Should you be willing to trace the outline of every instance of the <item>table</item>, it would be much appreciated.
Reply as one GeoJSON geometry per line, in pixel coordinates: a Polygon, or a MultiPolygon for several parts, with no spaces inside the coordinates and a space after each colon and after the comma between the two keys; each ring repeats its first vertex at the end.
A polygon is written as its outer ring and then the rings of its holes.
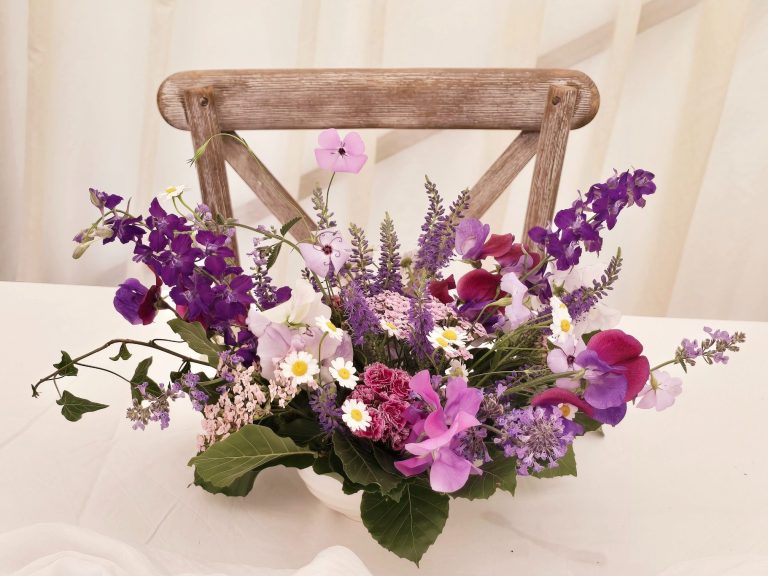
{"type": "MultiPolygon", "coordinates": [[[[238,563],[290,569],[307,564],[321,549],[340,544],[357,553],[373,574],[539,574],[657,574],[677,563],[714,556],[768,555],[768,461],[763,443],[768,396],[764,368],[768,343],[768,323],[625,317],[620,327],[643,341],[652,364],[668,358],[682,337],[698,337],[703,324],[747,332],[748,342],[727,367],[701,365],[690,370],[676,405],[661,413],[630,408],[628,418],[616,429],[576,440],[579,476],[547,480],[521,478],[515,498],[502,492],[483,502],[456,501],[442,536],[421,561],[421,570],[378,547],[361,525],[325,508],[309,494],[294,471],[279,467],[260,474],[250,495],[244,499],[210,495],[192,486],[187,460],[192,456],[200,418],[186,403],[175,406],[169,430],[133,431],[123,414],[130,400],[126,384],[106,373],[82,370],[82,376],[63,385],[73,393],[111,406],[72,424],[60,416],[53,388],[43,388],[40,399],[31,399],[29,384],[51,371],[61,349],[77,355],[113,337],[149,339],[170,333],[162,322],[146,327],[130,326],[112,310],[113,289],[0,282],[0,308],[4,326],[0,338],[3,372],[3,424],[0,428],[0,532],[42,522],[62,522],[85,527],[143,549],[178,553],[193,560],[238,563]]],[[[157,355],[153,368],[159,377],[175,365],[157,355]]],[[[137,350],[122,371],[130,372],[142,351],[137,350]]]]}

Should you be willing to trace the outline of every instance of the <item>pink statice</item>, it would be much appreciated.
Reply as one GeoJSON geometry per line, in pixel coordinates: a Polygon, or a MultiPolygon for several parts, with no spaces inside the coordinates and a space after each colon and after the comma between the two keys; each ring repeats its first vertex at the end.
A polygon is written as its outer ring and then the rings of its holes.
{"type": "Polygon", "coordinates": [[[258,373],[258,366],[254,364],[247,368],[238,362],[237,356],[230,357],[223,353],[219,365],[219,374],[228,384],[216,404],[206,405],[203,409],[202,433],[197,437],[197,448],[199,452],[206,449],[215,443],[226,438],[247,424],[253,423],[254,419],[262,418],[269,413],[269,404],[264,391],[254,378],[258,373]]]}
{"type": "Polygon", "coordinates": [[[407,417],[407,412],[410,406],[408,399],[410,392],[409,387],[410,375],[402,370],[390,368],[380,363],[375,363],[366,367],[363,376],[363,381],[357,385],[350,398],[364,403],[371,417],[371,425],[365,430],[356,432],[357,436],[385,443],[393,449],[398,451],[402,449],[410,433],[410,428],[407,417]]]}
{"type": "MultiPolygon", "coordinates": [[[[404,295],[391,291],[384,291],[376,295],[368,298],[369,307],[382,319],[383,323],[390,324],[397,328],[397,339],[407,340],[411,331],[411,325],[409,319],[409,313],[411,306],[411,299],[404,295]]],[[[425,305],[435,324],[445,326],[454,325],[459,327],[470,336],[471,340],[486,337],[487,333],[482,325],[470,322],[459,316],[451,306],[444,304],[434,297],[428,296],[425,305]]]]}

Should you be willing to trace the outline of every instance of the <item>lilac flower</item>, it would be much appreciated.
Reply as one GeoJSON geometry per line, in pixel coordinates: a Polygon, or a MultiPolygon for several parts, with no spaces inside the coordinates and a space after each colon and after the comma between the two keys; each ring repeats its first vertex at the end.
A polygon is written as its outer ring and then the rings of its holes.
{"type": "Polygon", "coordinates": [[[462,220],[456,228],[455,245],[456,252],[466,260],[475,260],[479,259],[482,252],[485,241],[490,232],[490,225],[481,223],[478,219],[472,218],[462,220]]]}
{"type": "MultiPolygon", "coordinates": [[[[581,370],[583,366],[578,365],[575,358],[586,349],[586,346],[581,338],[569,338],[558,342],[559,347],[552,348],[547,355],[547,365],[552,372],[556,374],[581,370]]],[[[558,387],[570,390],[577,389],[580,381],[567,377],[556,380],[555,385],[558,387]]]]}
{"type": "Polygon", "coordinates": [[[504,433],[493,440],[503,450],[506,457],[515,457],[517,461],[517,473],[523,476],[549,468],[557,467],[559,459],[564,456],[573,440],[573,434],[566,431],[565,421],[560,412],[548,407],[536,407],[531,406],[520,409],[514,409],[496,419],[495,426],[504,433]]]}
{"type": "Polygon", "coordinates": [[[315,243],[299,243],[298,246],[304,260],[310,270],[322,278],[326,277],[331,272],[336,272],[340,270],[349,258],[351,253],[351,247],[344,239],[338,230],[329,229],[317,232],[315,243]]]}
{"type": "Polygon", "coordinates": [[[99,209],[102,214],[103,214],[105,210],[112,210],[122,202],[123,198],[120,196],[106,193],[93,188],[89,188],[90,199],[91,203],[99,209]]]}
{"type": "Polygon", "coordinates": [[[327,129],[320,133],[318,137],[319,147],[315,149],[315,155],[318,166],[322,169],[334,172],[348,172],[358,174],[367,160],[364,143],[358,132],[351,132],[342,140],[336,129],[327,129]]]}
{"type": "Polygon", "coordinates": [[[142,285],[138,279],[134,278],[129,278],[120,285],[115,295],[113,302],[115,308],[126,320],[135,325],[142,324],[146,325],[152,322],[157,312],[155,305],[158,298],[161,283],[159,278],[156,284],[148,288],[142,285]]]}
{"type": "Polygon", "coordinates": [[[521,325],[531,318],[533,314],[531,310],[524,305],[524,300],[528,292],[528,288],[519,279],[515,273],[510,272],[502,276],[500,283],[500,289],[508,294],[511,301],[505,308],[505,315],[509,323],[508,329],[514,329],[521,325]]]}
{"type": "Polygon", "coordinates": [[[727,364],[730,358],[724,352],[739,352],[739,344],[746,341],[745,333],[737,332],[732,335],[725,331],[704,326],[704,331],[710,336],[701,342],[697,340],[684,339],[675,354],[675,361],[683,366],[695,366],[697,358],[701,358],[708,364],[727,364]]]}
{"type": "Polygon", "coordinates": [[[405,450],[415,455],[411,458],[395,462],[395,467],[406,476],[414,476],[429,469],[430,485],[434,491],[448,493],[457,491],[467,483],[470,473],[481,474],[480,470],[471,462],[455,452],[460,446],[461,434],[467,430],[480,424],[476,417],[483,395],[478,389],[468,388],[466,380],[458,378],[449,379],[446,389],[446,400],[445,407],[441,406],[439,397],[431,385],[429,372],[425,370],[412,377],[409,388],[424,401],[432,410],[428,416],[414,426],[414,430],[420,430],[419,437],[426,436],[422,441],[406,443],[405,450]]]}

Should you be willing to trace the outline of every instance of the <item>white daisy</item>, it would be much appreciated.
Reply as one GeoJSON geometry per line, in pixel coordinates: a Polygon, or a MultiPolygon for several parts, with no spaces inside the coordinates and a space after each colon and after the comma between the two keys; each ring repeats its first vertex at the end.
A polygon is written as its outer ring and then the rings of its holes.
{"type": "Polygon", "coordinates": [[[340,357],[332,361],[329,370],[333,378],[342,386],[350,389],[354,389],[358,380],[355,367],[351,361],[345,361],[345,358],[340,357]]]}
{"type": "Polygon", "coordinates": [[[552,322],[550,329],[552,333],[549,337],[549,340],[554,343],[561,342],[574,336],[574,328],[573,321],[569,313],[566,305],[557,297],[553,296],[550,301],[552,309],[552,322]]]}
{"type": "Polygon", "coordinates": [[[164,195],[169,198],[174,198],[179,196],[185,191],[186,187],[185,185],[172,185],[167,187],[163,191],[164,195]]]}
{"type": "Polygon", "coordinates": [[[446,376],[457,378],[462,378],[467,379],[469,372],[464,364],[460,360],[456,359],[451,359],[449,368],[445,372],[446,376]]]}
{"type": "Polygon", "coordinates": [[[309,384],[320,371],[318,364],[312,355],[304,351],[297,352],[292,352],[280,363],[279,368],[283,377],[290,380],[296,384],[309,384]]]}
{"type": "Polygon", "coordinates": [[[343,330],[336,326],[332,321],[327,318],[323,316],[319,316],[315,318],[315,324],[325,333],[335,340],[340,341],[343,339],[343,330]]]}
{"type": "Polygon", "coordinates": [[[385,331],[388,336],[398,338],[400,337],[400,331],[396,324],[393,323],[393,322],[382,319],[380,323],[381,328],[385,331]]]}
{"type": "Polygon", "coordinates": [[[561,403],[557,405],[557,409],[561,412],[562,417],[568,420],[574,420],[575,414],[579,411],[577,407],[571,404],[567,403],[561,403]]]}
{"type": "Polygon", "coordinates": [[[434,347],[446,350],[455,347],[464,347],[466,340],[466,335],[464,331],[456,327],[440,327],[438,326],[431,331],[428,336],[428,340],[432,343],[434,347]]]}
{"type": "Polygon", "coordinates": [[[366,405],[361,401],[353,399],[346,399],[342,406],[342,419],[352,432],[365,431],[370,425],[372,419],[370,414],[367,409],[366,405]]]}

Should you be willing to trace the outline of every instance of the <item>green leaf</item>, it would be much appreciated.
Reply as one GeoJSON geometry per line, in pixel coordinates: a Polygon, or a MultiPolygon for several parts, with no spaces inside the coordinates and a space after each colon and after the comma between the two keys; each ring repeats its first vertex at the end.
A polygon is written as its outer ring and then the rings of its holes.
{"type": "Polygon", "coordinates": [[[590,418],[582,411],[578,411],[574,417],[574,421],[579,424],[583,427],[585,432],[592,432],[600,430],[602,426],[602,423],[597,421],[590,418]]]}
{"type": "Polygon", "coordinates": [[[301,216],[297,216],[282,225],[280,229],[280,234],[283,236],[297,223],[303,218],[301,216]]]}
{"type": "Polygon", "coordinates": [[[532,473],[532,475],[538,478],[550,478],[569,475],[573,476],[577,476],[577,470],[574,449],[572,444],[570,444],[566,453],[558,462],[558,466],[554,468],[548,468],[537,473],[532,473]]]}
{"type": "Polygon", "coordinates": [[[62,407],[61,412],[66,419],[72,422],[80,420],[83,414],[100,410],[108,407],[108,405],[93,402],[76,396],[65,390],[62,394],[62,396],[56,403],[62,407]]]}
{"type": "Polygon", "coordinates": [[[220,346],[215,344],[208,338],[205,330],[199,322],[191,323],[177,318],[169,321],[168,324],[174,332],[180,336],[189,346],[193,351],[207,356],[210,365],[214,367],[218,365],[218,353],[224,349],[220,346]]]}
{"type": "Polygon", "coordinates": [[[194,484],[213,494],[223,494],[227,496],[245,497],[251,491],[256,477],[259,471],[250,471],[239,477],[231,484],[225,487],[217,487],[203,480],[195,470],[194,480],[194,484]]]}
{"type": "Polygon", "coordinates": [[[385,460],[385,453],[379,449],[378,459],[370,442],[365,446],[354,439],[345,435],[339,431],[334,431],[333,440],[334,451],[343,464],[344,472],[351,482],[364,486],[376,484],[380,487],[382,493],[387,494],[397,489],[404,479],[401,475],[397,474],[393,466],[383,466],[378,460],[385,460]]]}
{"type": "Polygon", "coordinates": [[[139,362],[130,381],[134,386],[131,387],[132,398],[141,399],[142,396],[138,389],[138,385],[147,384],[146,392],[150,395],[157,397],[163,394],[155,381],[148,377],[148,371],[153,361],[153,357],[149,357],[139,362]]]}
{"type": "Polygon", "coordinates": [[[131,354],[128,349],[126,344],[122,343],[118,352],[116,356],[110,357],[110,360],[114,361],[123,360],[127,360],[131,358],[131,354]]]}
{"type": "Polygon", "coordinates": [[[266,267],[268,270],[272,268],[276,262],[282,246],[282,244],[277,244],[270,252],[266,265],[266,267]]]}
{"type": "Polygon", "coordinates": [[[483,475],[471,475],[463,488],[451,494],[451,496],[465,498],[470,500],[479,499],[486,499],[495,493],[497,488],[504,490],[514,495],[516,486],[517,464],[515,458],[506,458],[501,451],[493,451],[492,456],[493,460],[487,463],[481,467],[483,475]]]}
{"type": "Polygon", "coordinates": [[[61,351],[62,357],[61,362],[52,365],[58,369],[58,376],[76,376],[78,373],[78,368],[74,364],[69,354],[65,351],[61,351]]]}
{"type": "Polygon", "coordinates": [[[218,488],[230,486],[234,481],[250,471],[258,470],[277,465],[304,467],[311,465],[315,456],[314,452],[297,446],[291,439],[281,437],[265,426],[251,424],[245,426],[227,438],[215,444],[202,453],[190,460],[189,465],[194,465],[202,481],[218,488]]]}
{"type": "Polygon", "coordinates": [[[401,557],[418,564],[425,552],[436,540],[442,531],[448,516],[449,506],[449,499],[447,495],[435,492],[427,485],[421,482],[407,482],[399,502],[377,493],[364,492],[362,496],[361,509],[362,521],[372,536],[380,545],[401,557]]]}

